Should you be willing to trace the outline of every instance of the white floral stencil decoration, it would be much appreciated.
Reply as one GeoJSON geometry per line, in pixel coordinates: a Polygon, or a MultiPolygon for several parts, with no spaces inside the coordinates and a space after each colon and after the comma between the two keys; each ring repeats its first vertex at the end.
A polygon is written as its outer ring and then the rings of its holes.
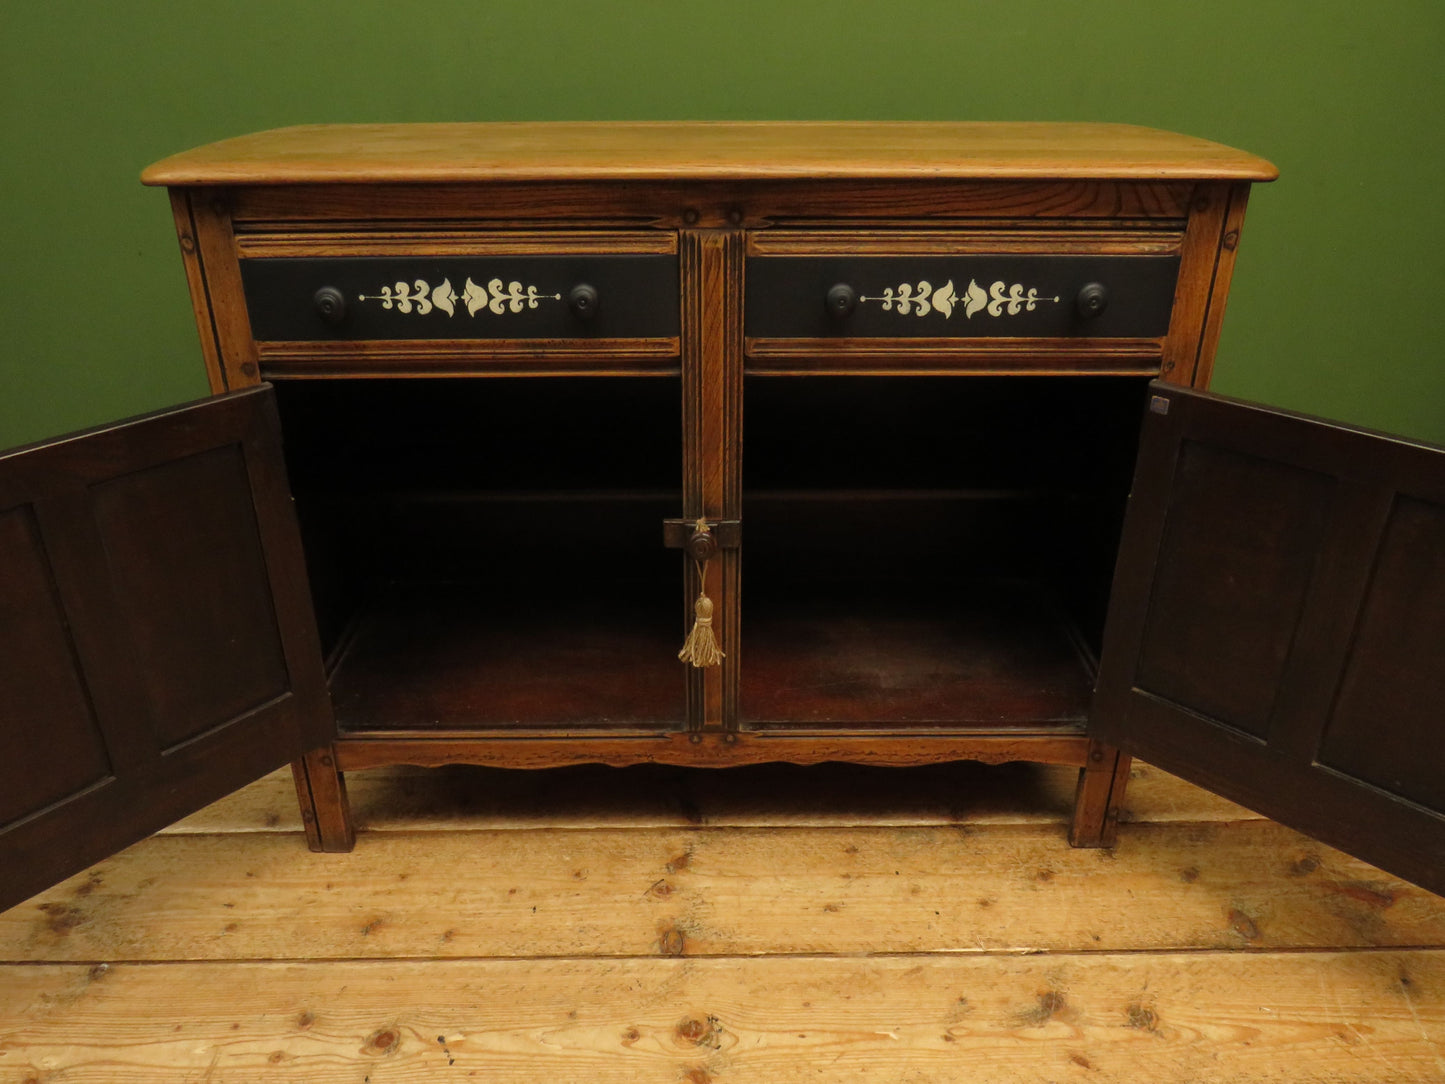
{"type": "Polygon", "coordinates": [[[374,295],[358,294],[359,301],[380,301],[382,309],[423,316],[437,311],[451,317],[456,314],[458,301],[462,302],[468,316],[476,317],[479,313],[499,315],[537,309],[540,302],[561,300],[561,293],[541,294],[535,285],[524,285],[518,281],[503,282],[502,278],[491,278],[484,287],[468,277],[459,298],[447,277],[434,287],[422,278],[410,283],[403,280],[381,287],[379,293],[374,295]]]}
{"type": "Polygon", "coordinates": [[[945,319],[951,318],[956,308],[961,308],[965,317],[970,319],[981,311],[992,317],[1013,316],[1025,311],[1032,312],[1042,303],[1059,303],[1060,297],[1039,297],[1037,288],[1027,288],[1021,284],[1008,285],[1004,280],[995,281],[986,292],[974,279],[960,295],[951,279],[936,289],[925,279],[914,284],[906,282],[886,289],[878,296],[860,296],[859,302],[880,302],[882,310],[905,316],[912,315],[924,317],[932,313],[941,313],[945,319]]]}

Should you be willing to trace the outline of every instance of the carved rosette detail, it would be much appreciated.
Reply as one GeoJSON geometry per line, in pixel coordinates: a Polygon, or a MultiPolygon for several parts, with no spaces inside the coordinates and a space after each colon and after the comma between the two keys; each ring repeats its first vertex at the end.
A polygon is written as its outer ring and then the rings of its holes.
{"type": "Polygon", "coordinates": [[[514,280],[506,283],[500,278],[493,278],[481,286],[469,276],[459,297],[447,277],[435,287],[422,278],[411,283],[400,281],[380,287],[380,292],[374,295],[358,294],[359,301],[380,300],[382,309],[423,316],[439,311],[450,317],[455,316],[459,300],[469,317],[488,313],[496,315],[521,312],[525,309],[536,309],[541,301],[560,301],[563,295],[540,293],[535,285],[526,285],[514,280]]]}
{"type": "Polygon", "coordinates": [[[983,311],[990,317],[1013,316],[1025,311],[1033,312],[1040,303],[1059,303],[1060,297],[1040,297],[1036,288],[1027,288],[1021,284],[1008,285],[1004,280],[995,281],[987,291],[973,279],[960,294],[951,279],[935,289],[926,279],[915,284],[907,282],[885,289],[881,295],[860,297],[859,302],[880,302],[883,310],[905,316],[912,315],[924,317],[936,312],[948,320],[958,308],[969,319],[983,311]]]}

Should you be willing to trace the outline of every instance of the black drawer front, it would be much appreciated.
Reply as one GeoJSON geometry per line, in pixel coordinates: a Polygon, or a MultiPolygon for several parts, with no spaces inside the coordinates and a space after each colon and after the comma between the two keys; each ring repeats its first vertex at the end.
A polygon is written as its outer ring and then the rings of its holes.
{"type": "Polygon", "coordinates": [[[675,255],[520,256],[444,257],[257,258],[242,261],[241,270],[253,336],[257,341],[665,338],[679,335],[679,266],[675,255]],[[585,284],[596,292],[590,317],[574,312],[573,290],[585,284]],[[320,302],[330,289],[329,320],[320,302]]]}
{"type": "Polygon", "coordinates": [[[748,259],[746,274],[746,335],[757,338],[976,338],[1021,337],[1072,338],[1161,337],[1167,334],[1179,265],[1179,256],[1008,255],[922,256],[895,257],[759,256],[748,259]],[[851,288],[857,300],[848,315],[833,314],[825,303],[831,289],[841,283],[851,288]],[[1081,291],[1096,284],[1104,287],[1105,305],[1095,315],[1085,315],[1079,300],[1081,291]]]}

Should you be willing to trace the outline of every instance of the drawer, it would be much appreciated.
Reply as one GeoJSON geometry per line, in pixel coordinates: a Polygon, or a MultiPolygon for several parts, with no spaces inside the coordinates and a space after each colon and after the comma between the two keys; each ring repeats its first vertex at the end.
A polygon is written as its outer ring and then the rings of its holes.
{"type": "Polygon", "coordinates": [[[745,333],[751,367],[783,366],[849,368],[851,358],[861,368],[879,361],[947,368],[1040,371],[1052,357],[1059,367],[1078,370],[1147,371],[1157,368],[1162,342],[1169,330],[1180,264],[1177,239],[1166,235],[1109,240],[1072,236],[1056,239],[1034,235],[994,241],[960,237],[860,238],[851,247],[848,238],[832,234],[827,244],[811,239],[754,244],[746,264],[745,333]]]}
{"type": "Polygon", "coordinates": [[[757,337],[974,338],[1005,337],[1160,337],[1167,333],[1180,258],[1174,256],[983,255],[962,257],[758,257],[747,263],[746,334],[757,337]],[[829,304],[830,291],[842,286],[847,308],[829,304]]]}
{"type": "Polygon", "coordinates": [[[599,365],[676,363],[680,318],[678,262],[673,237],[439,237],[437,236],[238,238],[241,277],[252,334],[262,368],[270,374],[392,370],[453,371],[554,363],[588,372],[599,365]]]}

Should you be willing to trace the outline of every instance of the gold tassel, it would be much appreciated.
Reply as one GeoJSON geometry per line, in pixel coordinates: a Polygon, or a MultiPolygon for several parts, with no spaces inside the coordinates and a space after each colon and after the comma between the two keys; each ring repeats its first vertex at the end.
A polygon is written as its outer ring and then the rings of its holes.
{"type": "Polygon", "coordinates": [[[698,565],[699,595],[695,603],[695,622],[678,655],[679,660],[689,663],[696,668],[706,668],[719,666],[725,654],[720,650],[712,625],[714,606],[705,589],[706,562],[698,565]]]}

